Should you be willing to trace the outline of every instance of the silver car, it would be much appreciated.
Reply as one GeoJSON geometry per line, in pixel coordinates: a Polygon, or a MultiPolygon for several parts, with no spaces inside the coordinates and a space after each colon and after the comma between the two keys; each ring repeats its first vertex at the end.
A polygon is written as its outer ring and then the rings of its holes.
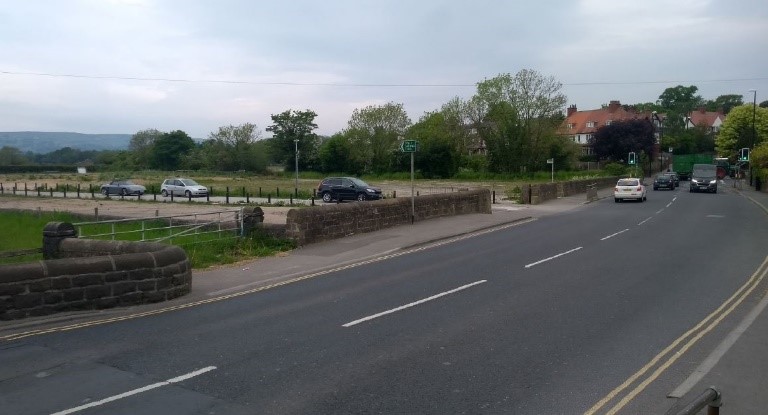
{"type": "Polygon", "coordinates": [[[207,187],[201,185],[191,179],[185,178],[175,178],[173,179],[166,179],[161,186],[161,193],[163,197],[167,197],[168,195],[190,197],[203,197],[208,195],[208,191],[207,187]]]}
{"type": "Polygon", "coordinates": [[[136,184],[128,180],[114,180],[109,183],[102,185],[100,191],[103,195],[108,196],[112,194],[125,196],[132,195],[142,196],[146,190],[144,186],[136,184]]]}

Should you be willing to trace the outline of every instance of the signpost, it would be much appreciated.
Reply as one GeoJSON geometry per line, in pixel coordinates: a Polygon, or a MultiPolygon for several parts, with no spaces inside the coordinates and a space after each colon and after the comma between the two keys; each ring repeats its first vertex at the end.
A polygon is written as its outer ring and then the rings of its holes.
{"type": "Polygon", "coordinates": [[[554,159],[552,158],[548,159],[547,160],[547,164],[551,164],[551,181],[553,184],[554,180],[554,159]]]}
{"type": "Polygon", "coordinates": [[[410,153],[411,180],[411,222],[413,225],[415,218],[415,202],[414,179],[414,154],[417,150],[418,145],[418,141],[414,140],[403,140],[400,145],[400,151],[410,153]]]}

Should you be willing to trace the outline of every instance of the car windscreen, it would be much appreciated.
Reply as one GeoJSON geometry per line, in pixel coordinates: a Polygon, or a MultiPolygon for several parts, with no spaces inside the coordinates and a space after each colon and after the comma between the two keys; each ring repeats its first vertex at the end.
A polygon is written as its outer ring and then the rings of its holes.
{"type": "Polygon", "coordinates": [[[198,183],[191,179],[185,179],[180,181],[186,186],[197,186],[198,184],[198,183]]]}
{"type": "Polygon", "coordinates": [[[619,180],[617,184],[617,186],[637,186],[638,184],[638,180],[619,180]]]}
{"type": "Polygon", "coordinates": [[[361,187],[370,187],[367,183],[359,179],[355,178],[351,178],[351,180],[356,186],[361,187]]]}

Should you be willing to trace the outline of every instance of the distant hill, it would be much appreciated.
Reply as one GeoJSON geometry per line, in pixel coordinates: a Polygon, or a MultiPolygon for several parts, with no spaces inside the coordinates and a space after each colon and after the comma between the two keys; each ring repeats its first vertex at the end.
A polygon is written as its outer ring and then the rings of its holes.
{"type": "Polygon", "coordinates": [[[23,153],[30,152],[40,154],[46,154],[67,147],[80,150],[127,150],[133,134],[85,134],[69,132],[33,132],[0,132],[0,148],[6,146],[15,147],[23,153]]]}

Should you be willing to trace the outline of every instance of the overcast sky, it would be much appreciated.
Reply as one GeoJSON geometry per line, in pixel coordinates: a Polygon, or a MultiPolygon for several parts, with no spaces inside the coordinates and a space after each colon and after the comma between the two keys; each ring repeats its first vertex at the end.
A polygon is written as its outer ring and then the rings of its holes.
{"type": "Polygon", "coordinates": [[[566,1],[306,0],[0,0],[0,131],[63,131],[87,133],[133,133],[150,127],[163,131],[182,130],[196,138],[206,138],[221,126],[255,123],[266,138],[272,115],[291,109],[316,111],[319,134],[330,135],[344,129],[354,109],[391,102],[403,104],[412,122],[457,96],[465,100],[473,95],[477,81],[527,68],[560,81],[569,103],[582,110],[598,108],[614,99],[626,104],[656,101],[666,87],[696,85],[705,100],[725,94],[742,94],[749,103],[755,88],[758,103],[768,99],[768,0],[574,0],[566,1]]]}

